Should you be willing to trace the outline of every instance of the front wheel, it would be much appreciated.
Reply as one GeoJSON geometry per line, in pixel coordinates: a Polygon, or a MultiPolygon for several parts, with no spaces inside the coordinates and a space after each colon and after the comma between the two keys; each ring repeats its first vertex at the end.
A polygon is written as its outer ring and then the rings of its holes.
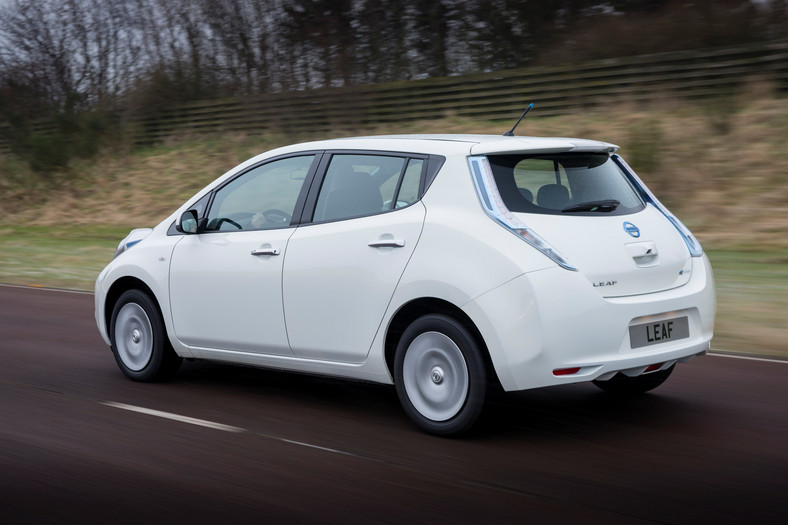
{"type": "Polygon", "coordinates": [[[609,380],[605,381],[593,381],[594,385],[608,393],[617,395],[626,396],[642,394],[659,386],[670,376],[675,366],[673,365],[667,369],[631,377],[619,373],[609,380]]]}
{"type": "Polygon", "coordinates": [[[128,290],[121,295],[113,309],[110,325],[111,348],[117,363],[125,375],[134,380],[146,382],[164,379],[173,375],[180,365],[182,359],[175,354],[167,338],[162,317],[158,307],[148,295],[138,290],[128,290]]]}
{"type": "Polygon", "coordinates": [[[417,319],[404,331],[396,350],[394,371],[397,394],[406,413],[420,427],[428,433],[445,436],[454,436],[469,430],[478,418],[483,408],[487,386],[485,364],[480,350],[474,338],[464,326],[453,318],[442,315],[430,314],[417,319]]]}

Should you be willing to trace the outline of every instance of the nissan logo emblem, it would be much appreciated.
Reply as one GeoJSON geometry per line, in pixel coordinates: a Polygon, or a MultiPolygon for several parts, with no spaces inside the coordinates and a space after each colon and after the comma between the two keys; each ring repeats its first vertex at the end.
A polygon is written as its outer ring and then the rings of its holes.
{"type": "Polygon", "coordinates": [[[640,237],[640,231],[638,227],[633,224],[629,222],[624,222],[623,225],[624,230],[631,236],[636,238],[640,237]]]}

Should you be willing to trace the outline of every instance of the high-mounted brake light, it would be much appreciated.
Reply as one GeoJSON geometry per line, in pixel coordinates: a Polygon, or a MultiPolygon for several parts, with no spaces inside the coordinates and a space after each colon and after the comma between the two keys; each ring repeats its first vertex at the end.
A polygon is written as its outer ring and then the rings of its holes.
{"type": "Polygon", "coordinates": [[[685,225],[666,208],[648,188],[627,163],[618,155],[612,155],[611,157],[619,166],[644,199],[656,207],[679,232],[682,238],[686,244],[692,257],[699,257],[703,255],[703,250],[699,242],[685,225]]]}
{"type": "Polygon", "coordinates": [[[468,159],[476,190],[485,211],[491,218],[504,227],[541,252],[566,270],[577,271],[576,267],[569,262],[561,253],[527,226],[510,211],[506,207],[498,191],[488,159],[484,156],[473,156],[468,159]]]}

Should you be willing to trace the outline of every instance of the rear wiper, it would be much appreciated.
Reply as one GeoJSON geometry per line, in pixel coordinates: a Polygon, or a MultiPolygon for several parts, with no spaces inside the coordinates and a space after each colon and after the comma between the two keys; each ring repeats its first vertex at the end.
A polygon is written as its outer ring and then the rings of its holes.
{"type": "Polygon", "coordinates": [[[569,206],[561,210],[562,213],[581,212],[612,212],[619,206],[620,201],[611,199],[607,200],[590,201],[569,206]]]}

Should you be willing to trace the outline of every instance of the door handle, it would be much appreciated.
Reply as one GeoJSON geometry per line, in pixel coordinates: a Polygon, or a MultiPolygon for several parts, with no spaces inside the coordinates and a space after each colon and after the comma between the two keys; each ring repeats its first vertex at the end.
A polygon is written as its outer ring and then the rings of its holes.
{"type": "Polygon", "coordinates": [[[383,240],[378,240],[370,242],[368,246],[375,248],[389,247],[394,248],[400,248],[405,246],[405,240],[387,239],[381,239],[383,240]]]}
{"type": "Polygon", "coordinates": [[[270,255],[279,255],[281,250],[274,248],[259,248],[251,251],[251,255],[255,256],[270,255]]]}
{"type": "Polygon", "coordinates": [[[632,243],[625,245],[626,250],[633,259],[635,264],[640,267],[651,267],[659,264],[658,251],[655,241],[647,241],[646,242],[632,243]]]}
{"type": "Polygon", "coordinates": [[[630,256],[635,260],[652,258],[658,256],[658,250],[655,242],[646,241],[648,242],[632,243],[625,245],[625,247],[630,256]]]}

